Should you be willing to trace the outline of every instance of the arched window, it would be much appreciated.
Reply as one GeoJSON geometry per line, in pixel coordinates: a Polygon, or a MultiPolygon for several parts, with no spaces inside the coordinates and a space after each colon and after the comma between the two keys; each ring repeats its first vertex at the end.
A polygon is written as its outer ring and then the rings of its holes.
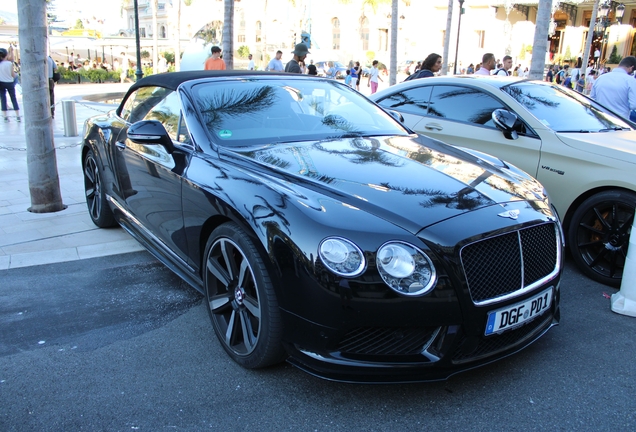
{"type": "Polygon", "coordinates": [[[337,50],[341,49],[340,48],[340,23],[338,18],[333,18],[332,21],[332,49],[337,50]]]}
{"type": "Polygon", "coordinates": [[[256,42],[258,43],[262,42],[261,33],[262,29],[262,25],[260,21],[257,21],[256,24],[256,42]]]}
{"type": "Polygon", "coordinates": [[[159,36],[162,38],[166,38],[166,30],[165,26],[162,25],[160,28],[159,36]]]}
{"type": "Polygon", "coordinates": [[[369,50],[369,21],[367,17],[363,16],[362,16],[360,20],[360,38],[362,42],[362,50],[366,51],[369,50]]]}

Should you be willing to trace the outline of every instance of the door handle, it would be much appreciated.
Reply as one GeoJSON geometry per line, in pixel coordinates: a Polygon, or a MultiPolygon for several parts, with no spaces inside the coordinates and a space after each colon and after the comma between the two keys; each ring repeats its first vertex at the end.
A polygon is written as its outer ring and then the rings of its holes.
{"type": "Polygon", "coordinates": [[[117,140],[115,144],[118,150],[122,151],[126,149],[126,147],[125,143],[117,140]]]}
{"type": "Polygon", "coordinates": [[[439,131],[443,130],[443,127],[441,125],[434,123],[429,123],[429,124],[424,125],[425,129],[430,130],[439,131]]]}

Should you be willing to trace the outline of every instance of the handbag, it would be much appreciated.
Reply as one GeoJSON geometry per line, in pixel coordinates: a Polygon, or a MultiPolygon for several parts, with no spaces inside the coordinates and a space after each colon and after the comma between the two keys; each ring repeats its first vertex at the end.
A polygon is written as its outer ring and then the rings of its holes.
{"type": "Polygon", "coordinates": [[[61,73],[60,75],[59,71],[54,71],[52,77],[53,81],[57,83],[61,78],[61,73]]]}

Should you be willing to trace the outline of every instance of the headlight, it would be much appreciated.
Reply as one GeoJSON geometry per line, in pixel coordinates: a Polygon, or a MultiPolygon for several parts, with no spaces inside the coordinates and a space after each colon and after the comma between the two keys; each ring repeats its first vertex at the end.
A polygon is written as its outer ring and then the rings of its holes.
{"type": "Polygon", "coordinates": [[[319,255],[325,266],[338,275],[350,277],[359,275],[365,269],[365,259],[361,250],[354,244],[348,240],[336,237],[330,237],[322,241],[319,247],[319,255]]]}
{"type": "Polygon", "coordinates": [[[390,242],[383,245],[378,251],[376,258],[377,266],[380,274],[385,283],[392,289],[397,292],[404,295],[413,296],[426,294],[434,287],[436,280],[436,272],[432,262],[428,256],[422,251],[414,246],[405,243],[397,242],[390,242]]]}

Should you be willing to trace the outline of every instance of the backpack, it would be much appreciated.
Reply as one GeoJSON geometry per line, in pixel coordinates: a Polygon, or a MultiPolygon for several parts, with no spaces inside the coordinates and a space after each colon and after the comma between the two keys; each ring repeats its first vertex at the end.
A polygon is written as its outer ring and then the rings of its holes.
{"type": "Polygon", "coordinates": [[[561,84],[562,83],[562,79],[564,72],[565,71],[561,70],[555,76],[555,81],[557,84],[561,84]]]}
{"type": "Polygon", "coordinates": [[[565,80],[563,84],[566,87],[571,89],[572,87],[571,82],[571,78],[569,75],[565,80]]]}

